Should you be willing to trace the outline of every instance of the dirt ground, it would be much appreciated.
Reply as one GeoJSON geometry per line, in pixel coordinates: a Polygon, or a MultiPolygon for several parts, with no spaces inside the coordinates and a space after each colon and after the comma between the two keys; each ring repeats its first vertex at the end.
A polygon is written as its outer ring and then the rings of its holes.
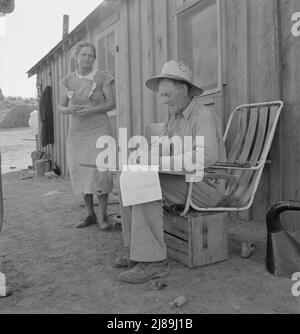
{"type": "MultiPolygon", "coordinates": [[[[300,297],[293,297],[291,293],[292,281],[288,279],[277,278],[267,273],[264,266],[266,233],[264,223],[244,223],[237,221],[230,223],[230,259],[224,262],[191,270],[170,258],[171,274],[167,279],[168,286],[160,291],[150,290],[149,284],[131,285],[117,281],[120,270],[113,268],[114,259],[122,250],[122,237],[119,224],[110,232],[103,232],[95,225],[85,229],[76,229],[75,224],[84,217],[85,213],[81,198],[72,194],[69,181],[63,178],[53,179],[41,178],[21,179],[21,175],[29,175],[27,170],[3,175],[5,218],[3,233],[0,237],[0,271],[5,273],[13,292],[11,296],[0,299],[0,313],[88,313],[111,314],[167,314],[236,313],[300,313],[300,297]],[[240,243],[244,237],[256,242],[257,251],[250,259],[239,258],[240,243]],[[186,304],[180,308],[171,308],[168,303],[178,296],[186,296],[186,304]]],[[[110,212],[118,212],[119,208],[115,196],[111,196],[109,208],[110,212]]]]}

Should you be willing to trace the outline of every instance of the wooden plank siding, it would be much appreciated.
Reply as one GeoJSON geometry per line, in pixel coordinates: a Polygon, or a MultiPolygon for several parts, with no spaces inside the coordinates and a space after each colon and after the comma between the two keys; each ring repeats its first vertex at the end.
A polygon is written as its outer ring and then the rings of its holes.
{"type": "Polygon", "coordinates": [[[127,128],[129,133],[131,133],[131,119],[130,115],[131,105],[131,99],[129,93],[129,88],[131,83],[130,76],[130,67],[131,65],[129,61],[130,57],[129,40],[129,2],[127,1],[123,3],[120,12],[120,28],[118,32],[118,46],[119,52],[118,52],[117,73],[116,83],[117,97],[117,103],[118,115],[117,120],[119,128],[127,128]]]}
{"type": "MultiPolygon", "coordinates": [[[[281,99],[280,88],[280,62],[278,42],[279,31],[278,28],[277,1],[273,0],[260,0],[248,1],[226,0],[225,13],[226,11],[226,43],[227,47],[226,58],[226,72],[224,92],[224,102],[223,119],[227,122],[230,112],[237,106],[241,104],[267,101],[281,99]]],[[[248,219],[264,220],[266,212],[270,204],[270,166],[266,165],[262,179],[252,207],[251,212],[241,214],[240,217],[248,219]]],[[[273,148],[277,144],[275,139],[272,152],[277,151],[279,147],[273,148]]],[[[278,159],[278,156],[272,154],[272,160],[278,159]]],[[[278,163],[272,161],[278,169],[278,163]]]]}
{"type": "MultiPolygon", "coordinates": [[[[250,67],[249,80],[250,86],[249,93],[251,102],[258,101],[264,101],[277,100],[281,98],[280,93],[280,69],[278,41],[277,39],[279,34],[277,20],[277,1],[271,0],[254,0],[249,7],[250,32],[249,41],[249,53],[250,67]]],[[[270,205],[270,165],[266,164],[253,205],[253,219],[265,220],[265,215],[270,205]]],[[[272,151],[270,155],[271,163],[275,166],[278,155],[273,153],[277,151],[275,139],[272,147],[272,151]]],[[[278,138],[278,131],[275,137],[278,138]]]]}
{"type": "MultiPolygon", "coordinates": [[[[236,107],[241,104],[283,99],[285,105],[270,153],[271,164],[266,166],[251,212],[240,215],[246,219],[265,220],[266,211],[271,204],[281,199],[300,199],[300,184],[296,182],[300,177],[299,161],[300,157],[300,136],[296,125],[299,121],[300,89],[300,68],[299,63],[300,39],[291,35],[291,17],[293,13],[300,10],[299,0],[221,0],[221,34],[222,40],[221,61],[223,65],[221,87],[220,92],[199,98],[206,103],[220,116],[224,130],[231,112],[236,107]]],[[[177,14],[180,6],[188,6],[197,2],[197,0],[125,0],[116,5],[111,1],[99,9],[97,25],[88,25],[82,37],[95,42],[96,31],[107,29],[107,24],[112,16],[118,14],[116,33],[117,48],[116,65],[117,128],[127,128],[129,136],[145,133],[145,126],[150,123],[168,120],[168,113],[158,95],[145,87],[145,81],[152,76],[160,74],[163,65],[168,59],[177,58],[178,53],[177,28],[177,14]]],[[[50,57],[48,63],[44,62],[36,71],[39,80],[53,85],[54,95],[54,111],[55,143],[52,149],[52,157],[61,169],[63,175],[68,175],[66,156],[66,142],[69,123],[69,116],[59,116],[56,111],[59,95],[58,81],[69,71],[69,54],[71,43],[65,47],[58,49],[55,57],[50,57]],[[49,68],[52,73],[52,82],[49,76],[49,68]]]]}
{"type": "Polygon", "coordinates": [[[129,136],[145,133],[145,126],[150,123],[164,121],[168,120],[168,113],[166,108],[161,103],[156,93],[146,88],[144,83],[147,79],[160,73],[163,65],[170,57],[175,57],[175,50],[173,45],[170,45],[175,38],[176,32],[174,22],[174,15],[176,11],[176,5],[174,1],[166,0],[157,1],[153,0],[127,0],[120,8],[119,61],[121,64],[123,59],[126,59],[126,66],[119,67],[118,75],[116,79],[119,87],[123,87],[120,93],[118,112],[119,126],[127,128],[129,136]],[[124,101],[129,108],[124,113],[123,108],[124,101]],[[123,40],[124,34],[127,34],[128,38],[123,40]],[[124,52],[128,53],[125,57],[124,52]],[[127,99],[123,100],[126,95],[127,99]]]}
{"type": "MultiPolygon", "coordinates": [[[[300,134],[299,130],[300,118],[300,67],[299,63],[300,47],[300,37],[293,36],[291,32],[292,26],[295,22],[290,21],[294,12],[300,12],[300,4],[298,0],[278,1],[281,21],[280,23],[281,29],[281,54],[282,64],[281,68],[282,74],[282,96],[285,103],[285,109],[281,119],[280,138],[280,168],[277,173],[278,184],[274,190],[276,191],[276,197],[278,197],[278,192],[282,191],[281,198],[285,200],[296,200],[300,201],[300,134]]],[[[299,230],[299,213],[294,212],[284,213],[284,224],[289,226],[291,230],[299,230]]]]}
{"type": "Polygon", "coordinates": [[[142,3],[139,1],[129,1],[128,16],[129,14],[129,53],[132,66],[129,67],[130,73],[130,84],[129,93],[131,100],[131,111],[128,122],[131,124],[131,128],[134,129],[135,134],[141,135],[143,131],[142,128],[143,121],[142,102],[141,86],[143,85],[143,79],[142,74],[143,74],[141,61],[142,55],[141,25],[141,11],[142,3]]]}
{"type": "Polygon", "coordinates": [[[117,87],[119,87],[119,98],[118,115],[119,127],[124,127],[128,129],[129,136],[145,133],[145,125],[155,122],[166,121],[168,118],[166,107],[162,106],[156,94],[145,87],[145,81],[149,78],[160,73],[163,65],[167,61],[170,54],[173,53],[172,58],[175,52],[174,46],[170,46],[170,41],[173,41],[176,34],[174,23],[174,15],[176,8],[173,1],[137,0],[128,0],[120,7],[119,56],[119,63],[122,64],[125,60],[126,66],[118,66],[117,87]],[[124,102],[128,109],[124,110],[124,102]],[[171,26],[173,30],[170,31],[171,26]]]}

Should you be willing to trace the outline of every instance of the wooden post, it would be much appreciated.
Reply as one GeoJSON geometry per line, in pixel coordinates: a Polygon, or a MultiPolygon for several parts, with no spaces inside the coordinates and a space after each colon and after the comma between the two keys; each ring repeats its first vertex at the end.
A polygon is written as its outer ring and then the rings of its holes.
{"type": "MultiPolygon", "coordinates": [[[[280,159],[278,159],[278,151],[273,155],[275,159],[271,164],[274,168],[272,175],[273,186],[272,193],[274,202],[280,200],[286,199],[300,201],[300,187],[299,183],[300,171],[300,134],[298,130],[299,118],[300,92],[300,70],[299,66],[300,38],[292,34],[292,27],[297,22],[291,20],[293,13],[300,11],[299,0],[291,0],[287,2],[278,1],[280,13],[280,28],[281,38],[280,42],[281,60],[283,65],[281,69],[282,80],[281,84],[282,92],[282,98],[285,104],[285,108],[281,118],[280,127],[278,135],[279,139],[275,143],[279,146],[280,159]],[[277,170],[274,169],[278,166],[277,170]]],[[[286,227],[291,231],[299,231],[299,212],[292,212],[284,216],[282,220],[286,227]]]]}
{"type": "Polygon", "coordinates": [[[63,39],[68,35],[69,31],[69,15],[63,15],[63,28],[62,39],[63,39]]]}

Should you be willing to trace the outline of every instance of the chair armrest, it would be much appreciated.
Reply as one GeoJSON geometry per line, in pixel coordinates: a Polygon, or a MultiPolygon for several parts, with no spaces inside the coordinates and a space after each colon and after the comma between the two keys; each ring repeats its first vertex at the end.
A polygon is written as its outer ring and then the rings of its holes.
{"type": "Polygon", "coordinates": [[[222,162],[216,162],[215,164],[210,167],[211,168],[219,168],[217,169],[224,168],[230,169],[232,168],[236,168],[240,169],[247,168],[247,169],[252,167],[251,166],[249,163],[240,163],[222,162]]]}
{"type": "MultiPolygon", "coordinates": [[[[208,170],[204,172],[204,177],[211,178],[218,178],[227,180],[230,179],[238,177],[234,175],[229,175],[225,173],[217,172],[213,171],[209,171],[209,168],[208,170]]],[[[167,171],[159,170],[158,172],[162,174],[177,175],[179,175],[184,176],[189,175],[193,176],[195,174],[194,172],[180,171],[167,171]]],[[[82,167],[93,168],[97,168],[96,164],[87,164],[83,163],[79,165],[82,167]]],[[[121,171],[115,171],[112,172],[122,172],[121,171]]]]}
{"type": "Polygon", "coordinates": [[[255,166],[252,166],[248,163],[239,163],[221,162],[216,162],[215,164],[209,167],[209,168],[213,169],[217,169],[240,170],[256,170],[262,167],[263,165],[263,163],[262,162],[258,162],[255,166]]]}
{"type": "MultiPolygon", "coordinates": [[[[226,180],[231,179],[239,177],[235,175],[229,175],[225,173],[212,171],[207,170],[205,171],[204,172],[204,178],[212,178],[217,179],[217,178],[226,180]]],[[[159,173],[164,174],[174,175],[178,175],[185,176],[190,175],[192,176],[196,174],[194,172],[180,171],[165,171],[159,170],[159,173]]]]}

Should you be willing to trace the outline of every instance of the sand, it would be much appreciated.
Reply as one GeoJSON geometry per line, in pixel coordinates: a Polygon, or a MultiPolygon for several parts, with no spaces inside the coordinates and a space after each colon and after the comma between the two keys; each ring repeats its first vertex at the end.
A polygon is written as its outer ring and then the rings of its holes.
{"type": "Polygon", "coordinates": [[[2,173],[4,174],[11,171],[16,171],[27,168],[28,166],[32,164],[31,157],[31,152],[36,149],[36,145],[34,139],[34,135],[28,127],[25,128],[0,129],[0,148],[2,160],[2,173]]]}
{"type": "MultiPolygon", "coordinates": [[[[224,262],[194,269],[189,269],[170,258],[171,274],[166,280],[168,285],[161,291],[151,290],[148,283],[136,285],[132,285],[120,282],[117,278],[121,270],[112,267],[115,259],[122,249],[122,236],[119,224],[109,232],[103,232],[95,225],[82,229],[76,229],[75,224],[84,217],[85,213],[81,197],[72,195],[69,180],[64,178],[52,179],[34,177],[30,179],[21,179],[21,175],[31,175],[26,171],[7,173],[3,175],[5,218],[3,232],[0,236],[0,255],[1,271],[5,273],[13,294],[9,297],[0,299],[0,313],[55,313],[142,314],[146,313],[155,314],[246,313],[300,313],[300,299],[291,295],[292,280],[277,278],[267,273],[264,266],[266,235],[264,223],[260,222],[245,223],[238,221],[230,222],[230,259],[224,262]],[[246,237],[256,242],[257,251],[250,259],[243,259],[239,257],[241,239],[246,237]],[[186,302],[181,308],[172,308],[168,303],[180,296],[185,296],[186,302]]],[[[109,204],[109,212],[119,212],[118,204],[109,204]]],[[[117,197],[111,195],[110,202],[116,203],[117,197]]]]}

